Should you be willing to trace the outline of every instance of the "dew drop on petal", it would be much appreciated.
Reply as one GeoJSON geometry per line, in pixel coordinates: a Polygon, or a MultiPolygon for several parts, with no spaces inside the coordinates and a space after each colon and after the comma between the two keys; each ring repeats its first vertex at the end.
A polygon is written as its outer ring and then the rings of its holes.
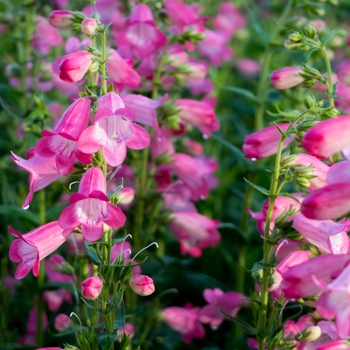
{"type": "Polygon", "coordinates": [[[28,205],[24,207],[21,207],[25,210],[28,210],[30,206],[28,205]]]}

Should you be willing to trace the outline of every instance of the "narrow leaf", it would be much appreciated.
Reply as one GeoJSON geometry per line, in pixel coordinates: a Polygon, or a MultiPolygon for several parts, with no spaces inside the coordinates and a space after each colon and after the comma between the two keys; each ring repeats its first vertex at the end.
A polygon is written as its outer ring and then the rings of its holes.
{"type": "Polygon", "coordinates": [[[95,265],[99,266],[100,264],[100,260],[95,250],[91,247],[89,243],[85,240],[85,245],[87,252],[93,263],[95,265]]]}
{"type": "Polygon", "coordinates": [[[244,180],[257,190],[261,193],[267,196],[271,195],[270,194],[270,192],[264,188],[255,184],[251,182],[245,178],[244,179],[244,180]]]}
{"type": "Polygon", "coordinates": [[[111,350],[112,347],[117,336],[117,331],[116,331],[112,333],[100,332],[98,338],[98,342],[103,350],[111,350]]]}
{"type": "Polygon", "coordinates": [[[261,104],[261,102],[251,91],[241,88],[237,87],[221,86],[220,85],[218,86],[225,90],[230,91],[245,97],[255,104],[261,104]]]}

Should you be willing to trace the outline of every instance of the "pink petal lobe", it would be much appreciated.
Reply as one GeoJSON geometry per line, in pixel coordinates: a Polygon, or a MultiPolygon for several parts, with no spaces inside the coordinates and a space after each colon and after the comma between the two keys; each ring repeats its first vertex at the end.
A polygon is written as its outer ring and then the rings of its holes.
{"type": "Polygon", "coordinates": [[[133,130],[131,137],[128,139],[126,144],[127,146],[128,147],[132,149],[137,150],[143,149],[149,146],[150,142],[150,136],[148,132],[143,128],[137,124],[131,124],[131,127],[133,130]]]}

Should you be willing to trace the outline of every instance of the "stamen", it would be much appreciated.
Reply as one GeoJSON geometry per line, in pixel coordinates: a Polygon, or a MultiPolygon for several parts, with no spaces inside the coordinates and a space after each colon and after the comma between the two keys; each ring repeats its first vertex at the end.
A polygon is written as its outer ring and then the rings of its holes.
{"type": "Polygon", "coordinates": [[[133,260],[143,251],[147,249],[153,245],[156,245],[157,248],[159,248],[159,246],[157,242],[152,242],[152,243],[142,249],[137,253],[136,254],[132,259],[131,261],[135,261],[133,260]]]}
{"type": "Polygon", "coordinates": [[[80,324],[80,327],[82,331],[82,323],[80,319],[76,313],[75,312],[71,312],[70,315],[71,319],[73,315],[77,318],[80,324]]]}

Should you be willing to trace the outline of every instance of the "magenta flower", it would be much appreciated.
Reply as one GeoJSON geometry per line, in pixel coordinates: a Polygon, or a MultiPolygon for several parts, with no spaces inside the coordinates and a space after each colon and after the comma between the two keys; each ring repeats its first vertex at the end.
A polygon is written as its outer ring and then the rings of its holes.
{"type": "Polygon", "coordinates": [[[212,289],[205,289],[203,294],[205,299],[209,304],[203,307],[200,312],[199,317],[199,321],[203,323],[210,323],[211,328],[215,329],[223,322],[226,317],[221,311],[221,310],[233,317],[235,317],[246,299],[244,295],[234,292],[229,292],[225,293],[219,288],[212,289]]]}
{"type": "Polygon", "coordinates": [[[64,243],[71,233],[71,230],[67,229],[63,229],[58,225],[58,221],[54,221],[46,224],[35,229],[26,234],[22,235],[9,226],[8,229],[14,236],[18,238],[11,243],[9,254],[10,260],[19,264],[14,275],[16,279],[23,279],[32,269],[34,277],[38,277],[40,266],[40,261],[53,252],[64,243]]]}
{"type": "Polygon", "coordinates": [[[93,61],[94,56],[90,52],[86,51],[79,51],[72,53],[65,56],[64,57],[59,65],[60,72],[59,77],[64,81],[70,83],[74,83],[79,81],[84,78],[85,75],[89,69],[93,61]]]}
{"type": "Polygon", "coordinates": [[[202,20],[197,15],[194,10],[190,7],[177,0],[164,0],[164,6],[166,11],[172,22],[182,30],[185,26],[194,24],[202,20]]]}
{"type": "Polygon", "coordinates": [[[103,288],[103,283],[102,279],[98,276],[94,276],[84,280],[81,284],[82,290],[81,289],[82,296],[86,299],[90,300],[94,300],[98,298],[103,288]]]}
{"type": "Polygon", "coordinates": [[[171,328],[176,331],[180,333],[182,337],[185,342],[190,343],[193,338],[203,338],[205,335],[205,330],[199,322],[198,318],[200,310],[200,307],[193,308],[191,304],[187,304],[183,307],[171,307],[165,308],[162,312],[163,318],[165,322],[171,328]]]}
{"type": "Polygon", "coordinates": [[[34,193],[54,182],[61,177],[62,177],[62,173],[58,169],[56,165],[55,157],[46,158],[36,155],[29,159],[24,159],[18,156],[11,152],[11,159],[19,166],[30,173],[29,180],[29,192],[22,206],[23,209],[28,209],[34,193]]]}
{"type": "Polygon", "coordinates": [[[167,37],[157,28],[153,18],[152,12],[147,5],[140,3],[133,8],[129,18],[126,22],[126,27],[117,33],[116,38],[117,46],[129,46],[133,54],[136,58],[141,59],[150,55],[164,47],[167,41],[167,37]]]}
{"type": "Polygon", "coordinates": [[[150,137],[147,131],[137,124],[133,123],[133,117],[128,109],[126,109],[122,99],[112,91],[99,99],[98,110],[94,117],[94,124],[86,129],[82,134],[79,140],[78,145],[79,150],[85,153],[91,154],[96,152],[102,148],[103,155],[107,163],[111,166],[116,167],[123,163],[126,156],[127,147],[132,149],[139,150],[147,147],[150,143],[150,137]]]}
{"type": "Polygon", "coordinates": [[[336,163],[331,166],[328,173],[327,174],[327,178],[326,178],[328,186],[329,185],[339,183],[343,183],[350,182],[350,161],[342,161],[337,163],[336,163]]]}
{"type": "Polygon", "coordinates": [[[347,86],[349,86],[350,84],[350,60],[348,59],[343,61],[342,61],[340,65],[338,66],[337,73],[339,80],[347,86]]]}
{"type": "Polygon", "coordinates": [[[129,283],[130,286],[133,291],[137,294],[141,296],[148,296],[152,294],[155,290],[153,279],[148,276],[139,274],[135,274],[130,278],[129,283]]]}
{"type": "MultiPolygon", "coordinates": [[[[245,137],[243,146],[243,150],[245,157],[254,160],[262,158],[267,157],[276,153],[278,148],[279,143],[281,139],[281,134],[274,124],[263,129],[249,135],[245,137]]],[[[295,137],[294,135],[286,138],[283,143],[283,149],[287,147],[290,143],[294,141],[295,137]]],[[[278,125],[281,130],[285,131],[289,128],[290,124],[288,123],[280,123],[278,125]]]]}
{"type": "Polygon", "coordinates": [[[61,332],[68,328],[72,322],[71,318],[65,314],[61,313],[57,315],[54,320],[54,325],[55,329],[61,332]]]}
{"type": "Polygon", "coordinates": [[[110,81],[119,85],[123,85],[127,86],[131,88],[136,88],[140,86],[141,82],[141,78],[139,74],[132,68],[132,62],[129,60],[124,60],[119,54],[116,50],[111,49],[107,52],[109,52],[109,59],[106,64],[108,70],[107,72],[109,76],[110,81]]]}
{"type": "Polygon", "coordinates": [[[314,191],[307,196],[305,198],[302,204],[301,209],[302,214],[311,219],[322,220],[333,219],[341,216],[349,212],[350,212],[350,182],[345,182],[343,183],[334,183],[314,191]]]}
{"type": "Polygon", "coordinates": [[[98,27],[97,21],[93,18],[85,18],[82,22],[82,27],[81,29],[83,33],[90,36],[95,34],[98,27]]]}
{"type": "Polygon", "coordinates": [[[221,237],[217,229],[220,223],[219,221],[210,219],[196,212],[178,211],[171,214],[171,218],[172,220],[169,225],[174,234],[179,241],[181,253],[183,254],[187,253],[195,257],[201,256],[201,250],[210,246],[216,245],[220,241],[221,237]]]}
{"type": "Polygon", "coordinates": [[[344,148],[350,146],[350,139],[347,131],[350,129],[350,115],[343,115],[337,117],[322,121],[307,131],[302,140],[302,146],[311,154],[319,158],[326,158],[340,151],[344,148]]]}
{"type": "Polygon", "coordinates": [[[271,84],[277,89],[282,89],[280,90],[291,88],[296,86],[304,82],[305,78],[300,75],[301,71],[303,70],[299,67],[286,67],[279,70],[274,71],[272,74],[270,78],[271,84]]]}
{"type": "Polygon", "coordinates": [[[56,165],[59,170],[62,174],[67,174],[72,170],[76,157],[82,164],[90,164],[92,160],[90,155],[85,154],[78,150],[77,142],[82,132],[86,127],[89,121],[90,115],[90,107],[91,101],[89,97],[85,97],[77,100],[69,107],[55,126],[54,126],[53,131],[46,130],[42,132],[43,138],[39,140],[36,146],[36,151],[40,157],[55,157],[56,165]]]}
{"type": "Polygon", "coordinates": [[[126,218],[122,211],[116,206],[110,203],[106,194],[106,181],[102,172],[99,168],[93,167],[88,170],[83,176],[80,182],[78,192],[73,194],[70,199],[71,205],[65,208],[61,214],[58,221],[60,226],[65,229],[73,229],[81,225],[83,234],[85,239],[92,242],[96,241],[101,238],[103,231],[103,223],[112,227],[118,228],[124,225],[126,218]]]}
{"type": "Polygon", "coordinates": [[[69,10],[57,10],[52,12],[51,13],[49,19],[50,24],[54,27],[57,28],[70,28],[70,27],[73,23],[73,12],[69,10]]]}
{"type": "Polygon", "coordinates": [[[178,115],[183,122],[196,126],[207,136],[211,136],[210,135],[212,131],[218,131],[220,127],[219,121],[217,119],[215,115],[214,109],[207,103],[203,101],[199,101],[188,99],[179,99],[174,102],[179,108],[180,110],[178,115]]]}

